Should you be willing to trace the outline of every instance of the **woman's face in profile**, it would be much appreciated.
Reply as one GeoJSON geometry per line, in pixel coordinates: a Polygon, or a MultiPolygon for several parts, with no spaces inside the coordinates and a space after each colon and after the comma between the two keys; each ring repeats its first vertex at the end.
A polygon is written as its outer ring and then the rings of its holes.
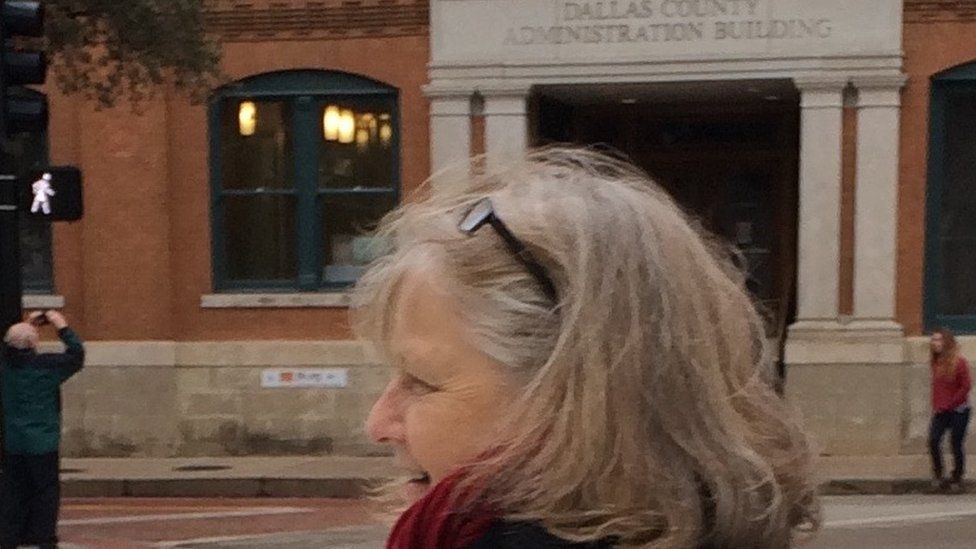
{"type": "Polygon", "coordinates": [[[932,352],[937,353],[942,352],[944,344],[942,334],[938,333],[933,333],[930,339],[930,347],[932,352]]]}
{"type": "Polygon", "coordinates": [[[373,441],[388,444],[394,448],[399,465],[410,472],[412,480],[407,487],[407,496],[412,502],[459,466],[475,458],[490,446],[494,424],[512,399],[514,387],[505,368],[476,349],[467,336],[463,321],[453,301],[438,289],[437,281],[428,276],[415,275],[407,278],[402,285],[389,345],[395,361],[393,378],[372,408],[367,423],[368,434],[373,441]]]}

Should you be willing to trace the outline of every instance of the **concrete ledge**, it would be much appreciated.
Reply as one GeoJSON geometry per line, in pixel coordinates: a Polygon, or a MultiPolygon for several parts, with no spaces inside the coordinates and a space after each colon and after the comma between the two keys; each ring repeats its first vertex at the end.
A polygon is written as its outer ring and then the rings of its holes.
{"type": "MultiPolygon", "coordinates": [[[[824,495],[893,495],[926,494],[933,493],[931,487],[930,480],[926,479],[847,479],[829,481],[821,486],[820,492],[824,495]]],[[[976,481],[965,481],[966,493],[974,493],[976,489],[976,481]]]]}
{"type": "Polygon", "coordinates": [[[78,498],[129,497],[184,497],[188,498],[207,497],[243,498],[280,497],[354,499],[366,496],[370,487],[385,480],[381,478],[287,479],[256,478],[248,479],[234,478],[154,479],[83,480],[66,478],[62,480],[62,496],[78,498]]]}
{"type": "Polygon", "coordinates": [[[92,498],[115,497],[121,497],[126,495],[125,486],[124,481],[108,480],[84,480],[77,479],[73,480],[62,480],[61,485],[61,489],[62,497],[85,497],[92,498]]]}
{"type": "Polygon", "coordinates": [[[65,497],[286,497],[359,498],[367,494],[369,488],[398,475],[391,457],[294,456],[288,457],[138,458],[62,458],[62,487],[65,497]]]}
{"type": "Polygon", "coordinates": [[[257,479],[141,479],[139,480],[123,480],[124,496],[143,497],[253,497],[261,495],[261,481],[257,479]]]}
{"type": "Polygon", "coordinates": [[[201,308],[342,308],[348,308],[351,304],[351,295],[347,292],[325,292],[321,293],[264,293],[210,294],[201,296],[201,308]]]}
{"type": "MultiPolygon", "coordinates": [[[[128,497],[208,497],[247,498],[276,497],[355,499],[368,496],[370,488],[388,479],[380,478],[323,478],[315,479],[259,478],[245,479],[237,478],[209,479],[198,478],[194,479],[148,479],[88,480],[62,479],[62,496],[77,498],[128,497]]],[[[833,496],[856,495],[902,495],[931,493],[930,481],[926,479],[842,479],[828,481],[820,487],[820,494],[833,496]]],[[[976,481],[966,481],[967,493],[976,493],[976,481]]]]}
{"type": "MultiPolygon", "coordinates": [[[[295,456],[291,457],[179,458],[67,458],[62,460],[62,490],[65,497],[275,497],[358,498],[366,496],[372,488],[399,475],[392,458],[386,457],[295,456]]],[[[926,478],[928,455],[908,455],[865,457],[843,456],[821,456],[816,467],[818,476],[824,480],[820,492],[825,495],[893,495],[929,493],[930,481],[926,478]]],[[[967,483],[968,493],[976,493],[976,481],[970,479],[967,483]]]]}
{"type": "Polygon", "coordinates": [[[25,309],[62,309],[65,305],[65,298],[60,295],[38,294],[28,294],[22,296],[22,307],[25,309]]]}
{"type": "Polygon", "coordinates": [[[302,497],[325,498],[345,498],[352,499],[364,497],[368,494],[369,488],[386,479],[368,479],[364,478],[356,479],[345,478],[343,479],[321,479],[311,482],[305,479],[263,479],[262,484],[262,496],[275,497],[302,497]]]}

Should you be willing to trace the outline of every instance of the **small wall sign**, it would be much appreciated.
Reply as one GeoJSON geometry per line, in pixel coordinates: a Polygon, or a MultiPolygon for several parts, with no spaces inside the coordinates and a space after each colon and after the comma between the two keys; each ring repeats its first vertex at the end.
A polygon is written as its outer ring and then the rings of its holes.
{"type": "Polygon", "coordinates": [[[261,388],[344,388],[348,386],[348,369],[344,368],[317,369],[305,368],[291,368],[289,369],[266,369],[262,371],[261,382],[261,388]]]}

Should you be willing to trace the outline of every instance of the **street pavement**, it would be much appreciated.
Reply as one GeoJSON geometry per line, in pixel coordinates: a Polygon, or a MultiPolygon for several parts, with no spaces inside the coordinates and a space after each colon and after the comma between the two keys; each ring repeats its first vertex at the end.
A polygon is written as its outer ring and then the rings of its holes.
{"type": "Polygon", "coordinates": [[[815,541],[806,547],[813,549],[840,548],[876,549],[903,548],[932,549],[956,549],[976,547],[976,496],[931,496],[908,495],[904,496],[859,496],[827,498],[825,509],[825,527],[815,541]]]}
{"type": "MultiPolygon", "coordinates": [[[[386,529],[374,516],[374,510],[363,500],[306,499],[155,499],[115,498],[111,499],[70,499],[65,501],[60,529],[64,549],[178,548],[214,549],[303,548],[370,549],[382,547],[386,529]]],[[[878,549],[916,548],[921,549],[951,549],[976,547],[976,495],[952,496],[846,496],[825,498],[824,528],[814,541],[802,546],[812,549],[839,548],[878,549]]]]}
{"type": "Polygon", "coordinates": [[[297,498],[283,499],[203,498],[67,498],[63,501],[59,531],[62,549],[96,549],[202,547],[379,547],[384,530],[377,520],[374,511],[365,500],[297,498]]]}

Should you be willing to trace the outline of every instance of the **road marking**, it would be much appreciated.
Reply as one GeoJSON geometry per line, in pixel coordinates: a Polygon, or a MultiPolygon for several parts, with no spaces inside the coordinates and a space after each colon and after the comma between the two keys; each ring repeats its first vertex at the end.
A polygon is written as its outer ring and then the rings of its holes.
{"type": "Polygon", "coordinates": [[[171,511],[198,511],[202,509],[207,509],[213,512],[232,511],[243,509],[249,509],[249,507],[226,505],[160,505],[144,506],[122,505],[110,505],[88,504],[83,505],[71,504],[66,504],[61,506],[61,511],[65,510],[79,512],[89,511],[102,512],[116,511],[131,512],[137,512],[141,509],[145,510],[158,512],[162,510],[171,511]]]}
{"type": "Polygon", "coordinates": [[[976,510],[969,510],[965,511],[956,511],[925,513],[866,518],[835,520],[824,522],[824,528],[846,528],[876,525],[882,525],[903,522],[934,522],[966,517],[976,516],[976,510]]]}
{"type": "Polygon", "coordinates": [[[236,511],[166,514],[95,518],[83,519],[71,519],[59,521],[59,525],[66,526],[97,525],[144,522],[165,521],[194,520],[229,518],[308,513],[314,511],[307,508],[265,508],[252,510],[236,511]]]}

